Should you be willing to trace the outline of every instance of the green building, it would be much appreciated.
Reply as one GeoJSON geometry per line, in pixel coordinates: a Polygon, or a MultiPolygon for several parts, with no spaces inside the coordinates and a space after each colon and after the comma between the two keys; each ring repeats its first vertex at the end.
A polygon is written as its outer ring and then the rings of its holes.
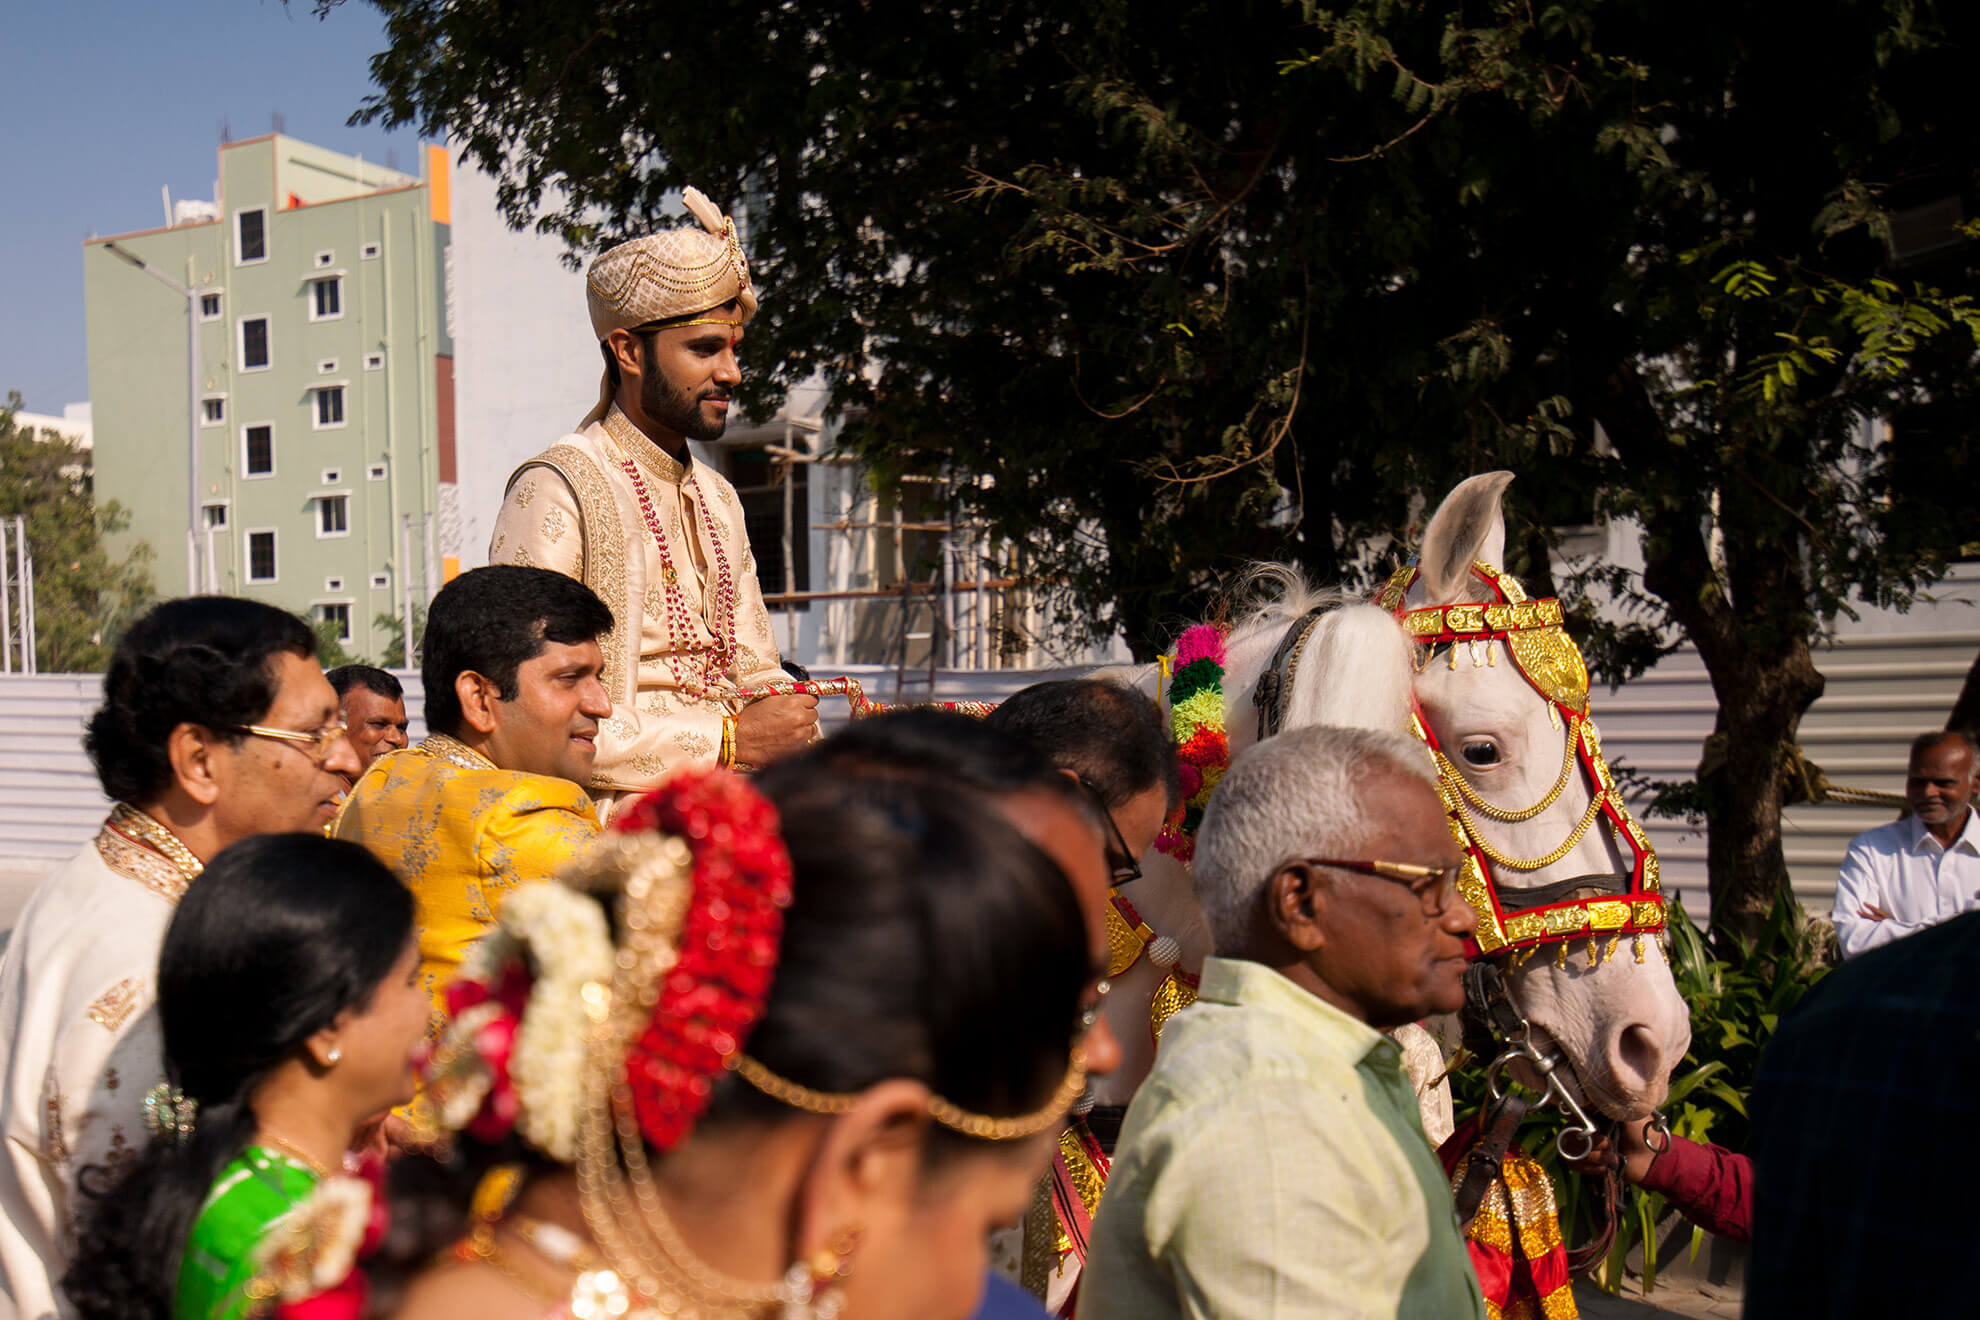
{"type": "Polygon", "coordinates": [[[313,618],[335,620],[351,652],[378,660],[396,635],[376,618],[400,619],[431,596],[454,566],[443,556],[454,484],[453,351],[444,308],[450,213],[445,150],[427,147],[421,179],[276,135],[222,145],[215,204],[181,203],[172,227],[86,242],[84,264],[96,493],[132,512],[125,539],[150,543],[160,595],[204,590],[258,597],[313,618]],[[198,535],[189,544],[188,445],[196,410],[198,535]],[[199,333],[196,401],[190,384],[187,339],[192,299],[199,333]],[[182,295],[138,265],[187,289],[182,295]]]}

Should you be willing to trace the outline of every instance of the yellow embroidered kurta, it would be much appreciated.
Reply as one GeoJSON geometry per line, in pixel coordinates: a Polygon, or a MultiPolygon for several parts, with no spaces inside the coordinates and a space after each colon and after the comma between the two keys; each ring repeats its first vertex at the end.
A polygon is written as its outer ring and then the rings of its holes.
{"type": "Polygon", "coordinates": [[[735,639],[734,655],[713,686],[723,693],[786,678],[748,544],[740,500],[730,482],[704,464],[675,462],[614,407],[606,416],[525,464],[513,475],[492,534],[489,562],[550,568],[588,583],[614,613],[614,631],[604,640],[605,684],[614,704],[613,716],[602,723],[591,787],[604,795],[640,789],[676,766],[717,757],[723,715],[733,704],[701,694],[706,660],[728,635],[735,639]],[[664,560],[623,462],[636,463],[665,549],[664,560]],[[733,618],[716,590],[724,561],[734,588],[733,618]]]}
{"type": "Polygon", "coordinates": [[[78,1209],[76,1177],[92,1164],[113,1178],[149,1137],[140,1117],[143,1095],[164,1076],[162,1042],[155,1007],[157,961],[167,927],[187,881],[170,862],[106,826],[78,855],[43,879],[12,930],[0,968],[0,1048],[4,1055],[4,1089],[0,1089],[0,1128],[4,1133],[4,1157],[0,1157],[0,1313],[34,1318],[74,1314],[58,1284],[72,1247],[71,1222],[78,1209]]]}
{"type": "Polygon", "coordinates": [[[452,738],[435,734],[415,746],[379,757],[353,788],[335,826],[336,837],[365,845],[405,881],[415,896],[422,980],[439,1016],[444,1012],[443,991],[472,943],[491,927],[504,894],[523,882],[554,876],[563,863],[595,837],[600,828],[585,790],[567,780],[501,768],[452,738]]]}

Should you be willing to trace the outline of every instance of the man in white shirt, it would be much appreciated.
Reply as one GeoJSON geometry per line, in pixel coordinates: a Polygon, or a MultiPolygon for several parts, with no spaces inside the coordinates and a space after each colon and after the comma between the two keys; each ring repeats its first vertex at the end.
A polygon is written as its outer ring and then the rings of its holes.
{"type": "Polygon", "coordinates": [[[91,718],[85,744],[114,810],[94,839],[41,882],[13,929],[0,964],[0,1316],[29,1320],[74,1314],[59,1286],[69,1255],[79,1189],[107,1188],[148,1139],[141,1117],[144,1094],[165,1077],[155,1002],[156,966],[165,931],[187,886],[226,845],[258,833],[323,831],[358,761],[338,719],[336,697],[315,656],[316,636],[302,619],[257,601],[214,596],[165,601],[137,621],[119,642],[104,680],[105,703],[91,718]]]}
{"type": "Polygon", "coordinates": [[[1980,826],[1970,805],[1976,789],[1976,748],[1969,734],[1956,731],[1923,733],[1912,744],[1905,791],[1912,815],[1855,837],[1840,870],[1832,914],[1844,957],[1850,957],[1980,907],[1980,826]]]}

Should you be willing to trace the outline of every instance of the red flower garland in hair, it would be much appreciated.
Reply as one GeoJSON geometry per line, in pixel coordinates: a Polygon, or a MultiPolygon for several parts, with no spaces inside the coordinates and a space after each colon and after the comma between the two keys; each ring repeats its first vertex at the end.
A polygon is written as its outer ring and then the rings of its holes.
{"type": "Polygon", "coordinates": [[[791,901],[791,864],[780,837],[777,811],[743,778],[726,771],[696,767],[675,774],[627,807],[613,827],[621,833],[652,831],[682,839],[692,852],[691,892],[679,944],[679,961],[661,980],[649,1022],[627,1050],[626,1075],[639,1128],[656,1149],[669,1150],[687,1136],[704,1111],[715,1080],[744,1046],[764,1010],[779,958],[783,910],[791,901]]]}
{"type": "MultiPolygon", "coordinates": [[[[501,1142],[514,1128],[522,1106],[513,1082],[510,1065],[516,1038],[532,984],[530,973],[521,962],[513,962],[503,968],[499,982],[493,985],[460,976],[448,984],[443,993],[449,1021],[458,1022],[467,1011],[485,1003],[498,1005],[492,1016],[474,1033],[471,1041],[473,1053],[486,1068],[491,1083],[488,1095],[464,1131],[489,1145],[501,1142]]],[[[422,1060],[422,1073],[433,1051],[428,1047],[428,1060],[422,1060]]],[[[435,1079],[425,1078],[426,1086],[436,1085],[435,1079]]]]}

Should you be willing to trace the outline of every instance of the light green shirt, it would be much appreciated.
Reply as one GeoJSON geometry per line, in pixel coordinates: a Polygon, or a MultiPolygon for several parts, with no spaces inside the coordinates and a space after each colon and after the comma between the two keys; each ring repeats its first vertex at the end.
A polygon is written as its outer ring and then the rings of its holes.
{"type": "Polygon", "coordinates": [[[1394,1042],[1260,964],[1212,957],[1205,962],[1197,1001],[1168,1021],[1154,1066],[1128,1111],[1095,1225],[1078,1308],[1079,1320],[1161,1320],[1166,1317],[1241,1318],[1395,1317],[1399,1320],[1483,1320],[1485,1306],[1462,1239],[1447,1181],[1422,1129],[1417,1104],[1394,1042]]]}

